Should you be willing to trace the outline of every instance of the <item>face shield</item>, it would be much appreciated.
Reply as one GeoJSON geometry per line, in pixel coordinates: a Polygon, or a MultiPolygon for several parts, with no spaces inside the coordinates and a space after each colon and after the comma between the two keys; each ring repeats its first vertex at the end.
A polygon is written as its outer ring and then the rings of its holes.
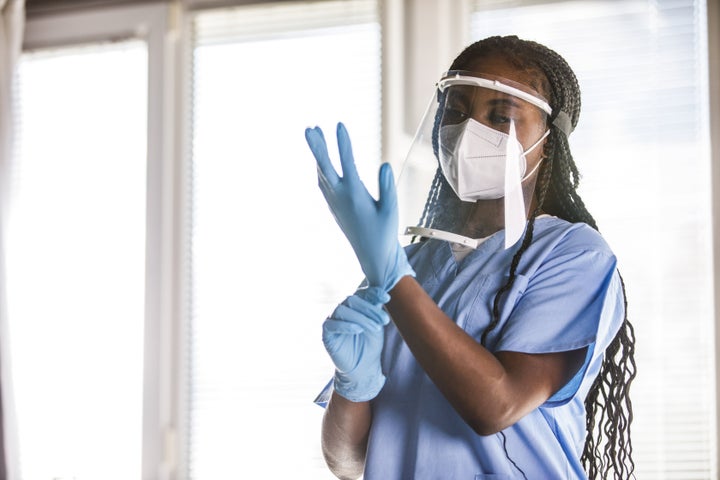
{"type": "Polygon", "coordinates": [[[542,142],[549,132],[547,121],[551,108],[545,99],[529,87],[499,77],[462,71],[450,71],[441,79],[423,118],[398,179],[398,191],[400,210],[400,225],[406,235],[441,239],[475,248],[481,239],[502,230],[505,234],[505,248],[512,246],[520,239],[527,223],[527,214],[533,200],[538,168],[541,162],[542,142]]]}

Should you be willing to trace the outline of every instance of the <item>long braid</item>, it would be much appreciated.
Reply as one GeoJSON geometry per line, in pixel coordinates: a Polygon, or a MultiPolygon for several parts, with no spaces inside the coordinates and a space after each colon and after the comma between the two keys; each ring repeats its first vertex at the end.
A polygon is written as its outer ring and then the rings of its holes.
{"type": "MultiPolygon", "coordinates": [[[[601,370],[590,389],[585,401],[587,430],[581,460],[590,479],[609,478],[619,479],[634,478],[634,465],[630,435],[630,426],[633,416],[629,388],[636,375],[634,328],[627,318],[627,300],[624,283],[620,278],[625,307],[625,317],[621,327],[605,352],[601,370]]],[[[499,323],[499,307],[501,296],[513,285],[522,256],[532,242],[535,219],[542,211],[574,223],[582,221],[598,231],[597,224],[577,192],[580,176],[570,150],[566,133],[553,123],[544,150],[544,159],[536,191],[537,206],[531,215],[520,247],[511,260],[509,280],[496,294],[493,305],[493,318],[481,337],[481,343],[485,343],[488,335],[499,323]]],[[[499,53],[517,68],[536,74],[537,84],[531,86],[549,97],[553,112],[549,120],[553,122],[563,111],[568,117],[573,129],[577,124],[581,106],[580,91],[576,77],[567,63],[559,54],[538,43],[510,36],[486,38],[469,46],[457,57],[451,66],[452,70],[469,69],[480,60],[499,53]]],[[[438,171],[434,180],[423,217],[426,225],[440,226],[456,221],[434,213],[458,211],[460,203],[438,171]]]]}
{"type": "MultiPolygon", "coordinates": [[[[588,414],[586,420],[587,432],[593,432],[597,426],[601,429],[597,438],[588,434],[581,459],[591,478],[610,478],[611,472],[614,479],[627,478],[633,474],[634,464],[631,458],[632,448],[630,442],[630,425],[633,419],[632,406],[628,391],[631,381],[635,378],[637,369],[634,358],[635,342],[634,328],[630,322],[625,321],[617,335],[606,350],[601,370],[590,390],[585,401],[586,410],[594,412],[594,415],[588,414]],[[604,450],[599,450],[603,444],[603,433],[607,438],[604,450]],[[617,417],[619,421],[612,421],[612,417],[617,417]],[[627,435],[622,435],[623,430],[627,430],[627,435]],[[627,473],[624,477],[623,472],[627,473]]],[[[620,276],[623,292],[625,291],[624,282],[620,276]]],[[[625,312],[628,304],[625,300],[625,312]]]]}
{"type": "Polygon", "coordinates": [[[550,188],[550,195],[544,206],[545,211],[571,222],[583,222],[598,230],[596,222],[585,206],[577,191],[579,183],[579,174],[568,145],[568,140],[564,134],[557,135],[559,152],[556,157],[559,161],[557,167],[562,173],[554,176],[550,188]]]}

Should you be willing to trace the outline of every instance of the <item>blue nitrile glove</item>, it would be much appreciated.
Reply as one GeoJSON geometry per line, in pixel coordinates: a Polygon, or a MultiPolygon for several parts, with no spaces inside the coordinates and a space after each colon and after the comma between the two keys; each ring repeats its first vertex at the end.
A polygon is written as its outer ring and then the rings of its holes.
{"type": "Polygon", "coordinates": [[[330,162],[325,139],[320,128],[306,129],[305,134],[307,142],[317,161],[319,186],[338,224],[350,242],[370,286],[381,288],[388,293],[404,275],[416,275],[408,262],[404,249],[400,245],[398,239],[398,213],[397,198],[391,166],[386,163],[381,166],[379,173],[379,200],[377,201],[371,196],[360,179],[354,161],[349,136],[343,124],[339,123],[337,127],[337,137],[343,176],[339,176],[330,162]]]}
{"type": "Polygon", "coordinates": [[[334,388],[337,393],[354,402],[370,401],[379,393],[386,381],[381,369],[381,356],[384,340],[384,326],[388,324],[390,318],[381,305],[389,300],[388,294],[378,287],[370,287],[358,291],[341,303],[323,324],[323,342],[336,368],[334,379],[334,388]]]}

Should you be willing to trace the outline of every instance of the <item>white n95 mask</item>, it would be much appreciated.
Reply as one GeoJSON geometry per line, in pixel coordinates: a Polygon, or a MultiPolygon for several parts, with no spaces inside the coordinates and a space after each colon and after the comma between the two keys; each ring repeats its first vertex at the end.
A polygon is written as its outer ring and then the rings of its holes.
{"type": "MultiPolygon", "coordinates": [[[[479,200],[499,199],[505,196],[506,168],[507,162],[512,160],[507,158],[508,142],[514,142],[510,149],[519,153],[517,158],[518,182],[522,182],[532,174],[540,163],[525,176],[527,165],[526,155],[538,146],[549,133],[549,129],[535,144],[523,153],[522,146],[515,137],[493,129],[469,117],[469,119],[459,124],[442,126],[439,133],[439,158],[442,171],[447,181],[461,200],[471,202],[479,200]]],[[[511,164],[509,174],[515,169],[511,164]]]]}

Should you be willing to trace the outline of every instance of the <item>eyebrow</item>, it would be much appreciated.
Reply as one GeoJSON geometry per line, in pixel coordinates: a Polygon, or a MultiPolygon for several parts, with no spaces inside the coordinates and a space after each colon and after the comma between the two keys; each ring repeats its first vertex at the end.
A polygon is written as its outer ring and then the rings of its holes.
{"type": "Polygon", "coordinates": [[[466,103],[470,103],[472,97],[465,92],[457,91],[455,91],[448,95],[448,101],[460,101],[466,103]]]}

